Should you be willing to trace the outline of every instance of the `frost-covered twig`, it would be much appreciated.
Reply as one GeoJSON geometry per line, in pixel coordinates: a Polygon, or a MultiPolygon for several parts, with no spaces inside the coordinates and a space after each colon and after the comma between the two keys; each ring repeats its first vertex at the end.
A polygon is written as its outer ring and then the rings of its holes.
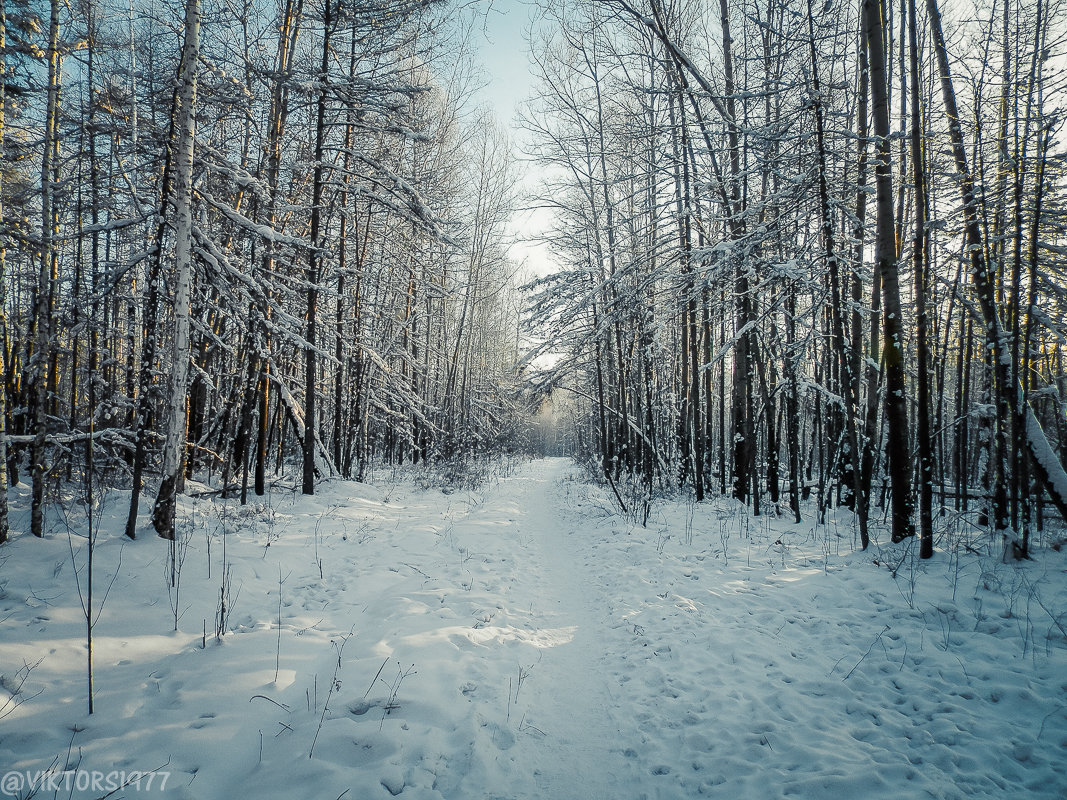
{"type": "Polygon", "coordinates": [[[884,627],[871,643],[864,654],[852,669],[844,676],[842,680],[845,681],[852,675],[862,662],[873,649],[874,645],[880,641],[883,634],[891,629],[889,625],[885,625],[884,627]]]}
{"type": "Polygon", "coordinates": [[[6,677],[0,675],[0,686],[10,694],[0,707],[0,721],[8,716],[23,704],[39,696],[44,691],[42,689],[29,696],[23,696],[23,688],[32,671],[44,661],[43,657],[32,664],[24,661],[23,666],[16,671],[10,686],[6,677]]]}
{"type": "Polygon", "coordinates": [[[337,662],[335,666],[331,684],[309,752],[309,759],[313,758],[313,752],[327,713],[329,708],[329,704],[333,694],[340,689],[341,682],[338,677],[342,664],[342,658],[343,650],[348,640],[352,635],[351,631],[347,634],[339,637],[340,643],[339,645],[335,639],[333,643],[337,651],[337,662]]]}
{"type": "Polygon", "coordinates": [[[379,727],[379,731],[383,727],[385,717],[393,710],[399,708],[399,704],[396,702],[399,689],[404,679],[410,675],[417,674],[413,664],[405,670],[401,666],[398,661],[398,670],[397,674],[390,685],[390,694],[388,699],[383,707],[383,712],[379,727]]]}

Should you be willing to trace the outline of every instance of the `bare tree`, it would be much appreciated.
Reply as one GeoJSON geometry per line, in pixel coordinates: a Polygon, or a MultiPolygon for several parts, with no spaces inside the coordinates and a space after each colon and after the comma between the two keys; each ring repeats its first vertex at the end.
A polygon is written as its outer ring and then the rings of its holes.
{"type": "Polygon", "coordinates": [[[863,20],[869,57],[871,106],[876,157],[875,174],[876,210],[875,260],[882,284],[883,326],[885,341],[884,359],[886,376],[885,412],[889,433],[886,445],[892,484],[892,539],[898,541],[915,534],[911,518],[912,508],[910,442],[905,381],[903,327],[896,254],[896,232],[893,208],[893,186],[886,62],[884,45],[885,31],[883,3],[879,0],[863,0],[863,20]]]}
{"type": "Polygon", "coordinates": [[[169,409],[163,455],[163,478],[153,510],[153,524],[160,537],[174,539],[176,499],[183,482],[187,414],[186,400],[190,351],[190,310],[193,269],[192,191],[197,73],[200,43],[200,0],[187,0],[184,29],[184,41],[180,70],[176,128],[178,132],[175,150],[174,212],[175,265],[174,270],[174,309],[175,329],[167,404],[169,409]]]}

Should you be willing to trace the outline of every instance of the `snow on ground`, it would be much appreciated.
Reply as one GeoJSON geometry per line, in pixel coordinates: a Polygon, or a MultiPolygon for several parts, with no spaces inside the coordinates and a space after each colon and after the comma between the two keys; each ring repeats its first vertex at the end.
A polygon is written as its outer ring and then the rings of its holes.
{"type": "MultiPolygon", "coordinates": [[[[95,714],[86,714],[84,623],[65,525],[55,518],[44,541],[20,533],[0,554],[0,794],[26,798],[50,774],[38,796],[102,797],[117,779],[159,770],[111,796],[186,798],[567,798],[1062,798],[1067,796],[1067,586],[1063,553],[1043,549],[1033,562],[1015,564],[955,547],[922,564],[907,544],[855,552],[846,512],[825,526],[750,515],[728,501],[662,503],[643,529],[613,509],[608,492],[579,482],[569,461],[528,462],[476,491],[419,490],[413,482],[327,483],[313,499],[286,491],[240,508],[234,501],[184,500],[182,535],[189,542],[180,572],[178,633],[167,579],[168,547],[146,529],[135,543],[120,538],[127,495],[111,492],[102,510],[94,583],[95,714]],[[221,593],[226,601],[224,637],[214,637],[221,593]]],[[[85,589],[84,536],[72,540],[85,589]]],[[[84,535],[84,512],[69,522],[84,535]]]]}

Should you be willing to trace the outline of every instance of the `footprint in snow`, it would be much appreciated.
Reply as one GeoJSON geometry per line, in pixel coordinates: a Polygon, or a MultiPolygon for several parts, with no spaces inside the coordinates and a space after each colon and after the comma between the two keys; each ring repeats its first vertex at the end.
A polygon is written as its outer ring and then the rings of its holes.
{"type": "Polygon", "coordinates": [[[209,712],[200,715],[199,719],[188,725],[192,729],[204,729],[216,715],[213,713],[209,712]]]}
{"type": "Polygon", "coordinates": [[[403,791],[406,784],[404,779],[398,767],[391,765],[380,778],[380,784],[393,796],[399,796],[403,791]]]}
{"type": "Polygon", "coordinates": [[[356,716],[362,716],[364,715],[373,708],[378,707],[379,703],[376,701],[369,701],[361,700],[349,706],[348,709],[350,713],[356,716]]]}
{"type": "Polygon", "coordinates": [[[515,743],[515,736],[510,730],[492,722],[484,722],[483,727],[489,732],[492,743],[500,750],[509,750],[515,743]]]}

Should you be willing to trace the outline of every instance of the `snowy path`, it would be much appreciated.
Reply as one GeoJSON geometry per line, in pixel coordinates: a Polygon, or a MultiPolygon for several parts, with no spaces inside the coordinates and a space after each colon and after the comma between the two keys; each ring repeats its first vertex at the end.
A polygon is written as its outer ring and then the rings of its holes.
{"type": "MultiPolygon", "coordinates": [[[[451,623],[455,611],[465,606],[474,626],[460,630],[449,624],[443,630],[462,655],[438,660],[440,690],[447,694],[449,682],[472,701],[479,728],[474,733],[468,773],[460,769],[447,797],[555,798],[582,797],[592,800],[634,796],[634,749],[619,746],[621,738],[641,739],[632,719],[618,709],[618,693],[604,647],[612,622],[589,544],[577,531],[571,503],[561,501],[561,478],[571,470],[565,461],[540,461],[524,467],[522,474],[502,480],[460,513],[450,516],[441,540],[463,566],[459,582],[469,596],[447,598],[445,620],[451,623]]],[[[437,578],[441,563],[433,558],[418,569],[437,578]]],[[[423,661],[410,638],[403,647],[418,667],[423,661]]],[[[426,580],[427,590],[441,592],[444,581],[426,580]]],[[[456,733],[469,735],[458,723],[456,733]]],[[[410,619],[398,627],[412,628],[410,619]]]]}
{"type": "MultiPolygon", "coordinates": [[[[508,780],[507,796],[568,797],[578,794],[591,800],[625,797],[634,787],[633,765],[618,742],[627,735],[634,736],[632,719],[618,709],[620,686],[613,687],[603,639],[611,626],[607,598],[597,577],[597,567],[591,560],[588,545],[567,521],[567,510],[560,503],[560,478],[564,463],[541,461],[521,479],[498,488],[517,511],[512,534],[521,545],[515,552],[515,581],[508,594],[515,607],[534,609],[534,616],[551,638],[560,638],[559,644],[544,649],[523,683],[542,685],[537,706],[526,710],[518,728],[536,739],[526,775],[518,764],[508,780]]],[[[491,507],[497,497],[486,497],[486,505],[491,507]]]]}
{"type": "MultiPolygon", "coordinates": [[[[900,546],[854,552],[848,522],[798,526],[767,515],[756,519],[730,501],[658,504],[646,529],[618,514],[604,489],[580,482],[571,463],[552,459],[521,464],[476,490],[447,492],[380,474],[375,486],[333,482],[311,499],[284,491],[249,507],[185,499],[182,511],[190,544],[182,574],[178,633],[166,581],[166,547],[149,533],[126,545],[121,535],[125,498],[116,492],[102,514],[98,584],[119,571],[95,633],[97,714],[84,713],[84,632],[65,530],[59,522],[42,541],[20,533],[0,554],[0,771],[163,769],[167,784],[125,796],[209,800],[303,796],[328,800],[674,800],[702,796],[734,800],[933,797],[954,800],[1067,797],[1067,555],[1047,548],[1036,561],[1013,565],[960,550],[921,563],[900,546]],[[211,637],[224,574],[232,575],[224,637],[211,637]]],[[[69,794],[79,800],[104,794],[90,790],[69,794]]]]}

